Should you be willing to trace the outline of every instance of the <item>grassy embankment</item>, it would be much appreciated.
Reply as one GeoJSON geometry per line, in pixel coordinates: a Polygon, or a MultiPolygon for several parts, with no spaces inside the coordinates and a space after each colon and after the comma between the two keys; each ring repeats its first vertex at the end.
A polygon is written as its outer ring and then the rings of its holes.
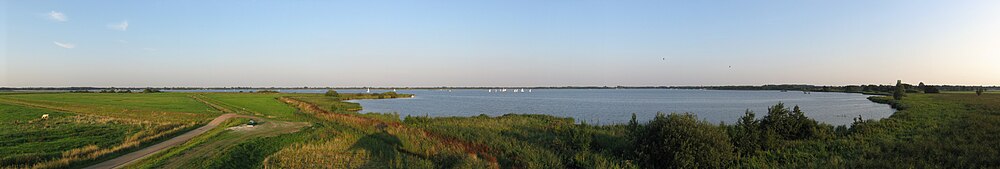
{"type": "Polygon", "coordinates": [[[259,168],[267,166],[274,167],[356,167],[399,168],[432,168],[438,165],[423,157],[414,155],[396,148],[404,142],[384,133],[377,133],[370,129],[375,126],[365,126],[358,129],[357,121],[332,121],[313,114],[304,114],[287,104],[280,102],[276,97],[285,97],[331,99],[330,104],[353,105],[351,109],[358,110],[359,106],[354,103],[340,102],[341,99],[354,98],[374,99],[399,97],[407,95],[344,94],[340,97],[327,97],[315,94],[251,93],[207,93],[203,94],[193,94],[192,98],[229,113],[236,113],[274,118],[266,121],[261,126],[283,122],[276,119],[311,123],[312,127],[307,127],[301,131],[288,134],[266,135],[247,137],[248,134],[226,130],[221,126],[180,146],[168,150],[129,166],[126,168],[163,168],[186,167],[209,168],[259,168]]]}
{"type": "Polygon", "coordinates": [[[220,113],[182,94],[159,93],[155,94],[96,94],[74,93],[9,93],[0,96],[0,101],[4,108],[2,113],[13,118],[2,119],[4,127],[17,130],[3,130],[4,149],[11,153],[3,153],[5,159],[11,158],[5,162],[2,167],[61,168],[85,166],[126,153],[193,128],[220,113]],[[40,120],[40,114],[50,114],[49,120],[40,120]]]}
{"type": "MultiPolygon", "coordinates": [[[[485,153],[488,148],[482,145],[468,143],[461,140],[446,137],[417,128],[408,127],[401,123],[397,115],[369,114],[360,114],[356,112],[361,107],[354,103],[342,102],[350,99],[393,98],[372,94],[341,94],[337,97],[321,96],[299,96],[282,98],[282,101],[298,107],[305,112],[324,120],[330,121],[329,125],[336,129],[336,138],[328,140],[298,143],[282,150],[268,158],[265,165],[281,168],[293,168],[323,166],[377,168],[493,168],[498,167],[494,161],[494,157],[485,153]]],[[[394,97],[410,97],[402,94],[394,97]]]]}

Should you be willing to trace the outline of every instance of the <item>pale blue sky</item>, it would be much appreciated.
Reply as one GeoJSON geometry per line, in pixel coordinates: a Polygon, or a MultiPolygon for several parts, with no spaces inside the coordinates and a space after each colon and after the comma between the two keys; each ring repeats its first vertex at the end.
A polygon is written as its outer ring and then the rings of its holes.
{"type": "Polygon", "coordinates": [[[895,79],[936,84],[1000,85],[1000,1],[931,1],[911,0],[889,1],[592,1],[241,1],[25,1],[2,1],[2,33],[0,67],[0,86],[424,86],[705,85],[716,85],[801,83],[827,85],[893,83],[895,79]]]}

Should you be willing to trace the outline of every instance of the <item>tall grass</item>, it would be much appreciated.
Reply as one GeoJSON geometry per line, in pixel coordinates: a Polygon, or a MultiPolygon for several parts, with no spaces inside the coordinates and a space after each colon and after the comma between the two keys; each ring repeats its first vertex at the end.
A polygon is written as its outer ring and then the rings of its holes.
{"type": "MultiPolygon", "coordinates": [[[[378,146],[363,146],[366,147],[383,147],[378,155],[387,153],[406,154],[404,155],[394,155],[390,157],[402,159],[393,162],[407,161],[410,155],[425,160],[432,160],[436,166],[441,167],[461,166],[479,168],[496,168],[495,158],[484,152],[487,148],[481,145],[474,144],[428,132],[422,129],[408,127],[398,122],[384,121],[378,119],[360,116],[356,114],[348,114],[331,112],[316,105],[333,105],[338,103],[324,103],[316,104],[304,101],[289,97],[282,97],[281,100],[296,107],[305,112],[316,117],[328,120],[349,127],[352,131],[364,136],[356,143],[370,143],[378,146]],[[384,150],[386,146],[392,151],[384,150]]],[[[337,99],[313,99],[315,101],[341,102],[337,99]]],[[[275,159],[282,159],[280,156],[275,159]]]]}

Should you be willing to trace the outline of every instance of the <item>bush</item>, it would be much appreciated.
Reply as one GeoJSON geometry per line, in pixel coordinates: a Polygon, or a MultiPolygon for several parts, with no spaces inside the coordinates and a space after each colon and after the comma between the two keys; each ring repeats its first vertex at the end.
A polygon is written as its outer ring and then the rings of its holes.
{"type": "Polygon", "coordinates": [[[769,108],[768,115],[763,118],[760,123],[761,126],[764,130],[771,131],[779,135],[784,139],[788,140],[807,139],[818,137],[817,132],[818,123],[814,120],[807,118],[797,105],[791,111],[784,107],[783,103],[778,103],[778,104],[769,108]]]}
{"type": "Polygon", "coordinates": [[[332,90],[329,90],[323,95],[333,97],[338,97],[340,96],[338,92],[334,90],[330,89],[332,90]]]}
{"type": "Polygon", "coordinates": [[[751,110],[747,110],[744,116],[740,118],[736,125],[733,126],[730,131],[731,141],[734,145],[738,152],[742,155],[747,156],[751,155],[758,150],[762,150],[761,139],[760,121],[755,119],[755,115],[751,110]]]}
{"type": "Polygon", "coordinates": [[[675,114],[666,115],[658,113],[655,118],[646,125],[641,127],[636,127],[631,136],[634,147],[635,156],[648,168],[725,168],[731,166],[736,158],[733,146],[729,141],[728,135],[718,126],[702,121],[698,121],[694,115],[688,114],[679,115],[675,114]]]}

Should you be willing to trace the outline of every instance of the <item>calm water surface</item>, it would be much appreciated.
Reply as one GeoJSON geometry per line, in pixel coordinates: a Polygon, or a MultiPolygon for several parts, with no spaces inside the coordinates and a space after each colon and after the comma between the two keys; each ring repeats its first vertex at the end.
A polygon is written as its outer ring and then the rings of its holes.
{"type": "MultiPolygon", "coordinates": [[[[867,100],[865,95],[860,94],[815,92],[809,95],[798,92],[762,91],[702,90],[644,89],[536,89],[531,92],[493,92],[483,89],[462,90],[398,90],[399,93],[417,94],[415,98],[371,100],[354,100],[350,102],[361,103],[364,112],[396,112],[402,115],[442,117],[447,116],[473,116],[481,114],[496,116],[510,113],[529,114],[546,114],[563,117],[571,117],[580,122],[595,124],[626,123],[634,112],[640,121],[650,120],[658,112],[668,113],[673,112],[681,113],[688,112],[694,114],[699,118],[715,123],[722,122],[733,123],[748,109],[758,113],[758,117],[765,115],[768,107],[781,102],[790,107],[799,105],[806,115],[819,121],[834,125],[849,124],[859,115],[866,119],[876,119],[888,117],[895,111],[887,105],[874,103],[867,100]]],[[[298,93],[322,93],[327,90],[281,90],[281,92],[298,93]]],[[[203,90],[203,92],[238,92],[238,90],[203,90]]],[[[363,90],[337,90],[342,93],[366,92],[363,90]]],[[[387,90],[372,90],[372,92],[384,92],[387,90]]]]}

